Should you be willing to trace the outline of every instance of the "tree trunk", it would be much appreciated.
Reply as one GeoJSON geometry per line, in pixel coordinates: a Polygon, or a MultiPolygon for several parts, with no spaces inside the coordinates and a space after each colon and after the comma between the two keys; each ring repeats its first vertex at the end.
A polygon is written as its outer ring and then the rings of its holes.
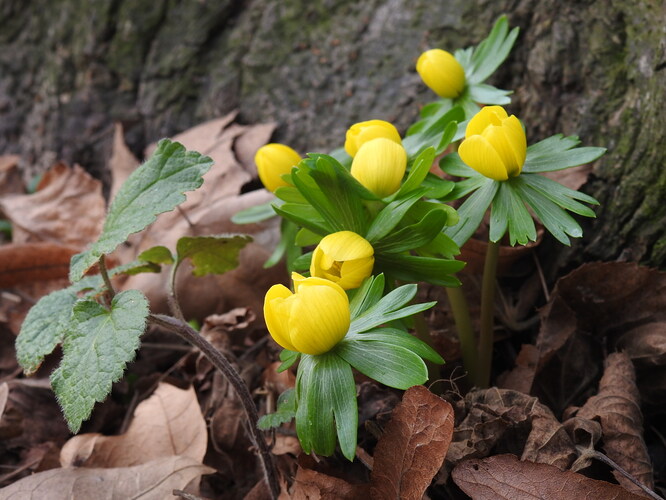
{"type": "Polygon", "coordinates": [[[481,41],[499,15],[506,12],[511,25],[522,29],[513,52],[493,81],[497,86],[516,90],[510,110],[525,122],[530,143],[557,132],[580,135],[584,145],[605,146],[610,150],[596,165],[585,190],[601,200],[598,219],[585,225],[585,237],[569,251],[560,252],[550,268],[569,267],[583,260],[629,259],[663,267],[666,263],[666,113],[666,47],[664,43],[665,10],[663,1],[457,0],[438,2],[419,0],[221,0],[217,1],[137,0],[3,0],[0,4],[0,152],[22,154],[25,176],[35,175],[57,159],[80,163],[103,179],[116,120],[124,124],[127,143],[138,154],[146,144],[237,108],[244,123],[275,121],[280,125],[277,139],[303,152],[328,150],[342,144],[346,127],[357,121],[379,117],[394,122],[402,131],[417,115],[419,106],[434,98],[413,69],[420,51],[434,46],[452,50],[481,41]]]}

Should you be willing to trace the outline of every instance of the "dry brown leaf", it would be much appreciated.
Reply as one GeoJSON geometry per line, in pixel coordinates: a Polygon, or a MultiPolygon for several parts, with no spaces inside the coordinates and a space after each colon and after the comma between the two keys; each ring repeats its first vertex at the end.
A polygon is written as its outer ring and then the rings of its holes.
{"type": "Polygon", "coordinates": [[[544,172],[544,176],[554,180],[568,188],[576,191],[587,182],[589,175],[592,171],[592,164],[588,164],[551,172],[544,172]]]}
{"type": "Polygon", "coordinates": [[[108,164],[112,177],[112,183],[109,200],[113,200],[119,189],[133,171],[140,165],[139,161],[129,149],[126,144],[124,139],[123,128],[120,123],[115,123],[114,136],[112,148],[112,154],[108,164]]]}
{"type": "Polygon", "coordinates": [[[666,273],[631,263],[587,263],[558,281],[549,303],[541,312],[542,324],[537,341],[540,357],[534,388],[541,388],[538,394],[545,397],[549,393],[555,396],[545,400],[558,413],[573,404],[582,405],[596,390],[596,382],[602,370],[603,344],[625,351],[636,364],[639,386],[644,401],[660,407],[666,394],[666,374],[663,369],[666,358],[666,273]]]}
{"type": "Polygon", "coordinates": [[[451,473],[456,484],[468,495],[477,500],[539,500],[543,499],[554,500],[590,499],[619,500],[644,500],[644,497],[629,492],[620,486],[592,479],[570,471],[562,471],[553,466],[525,461],[520,461],[515,455],[498,455],[483,459],[470,459],[459,464],[451,473]]]}
{"type": "Polygon", "coordinates": [[[71,257],[79,250],[56,243],[40,242],[38,243],[10,244],[0,246],[0,288],[9,288],[21,283],[66,278],[68,275],[71,257]]]}
{"type": "Polygon", "coordinates": [[[400,404],[394,409],[392,417],[375,448],[373,469],[371,477],[371,498],[378,500],[387,498],[420,499],[443,463],[452,437],[454,422],[453,409],[450,404],[432,393],[424,386],[414,386],[406,391],[400,404]]]}
{"type": "Polygon", "coordinates": [[[7,195],[0,198],[0,208],[13,225],[13,243],[23,243],[44,241],[58,243],[76,248],[82,248],[97,238],[101,231],[106,212],[100,181],[94,179],[77,164],[72,168],[60,163],[50,169],[44,176],[38,187],[38,191],[33,194],[23,195],[7,195]]]}
{"type": "Polygon", "coordinates": [[[126,500],[130,498],[139,498],[143,500],[162,500],[172,497],[172,489],[182,489],[195,478],[215,471],[201,464],[189,457],[173,456],[157,459],[138,466],[107,469],[99,468],[78,468],[72,467],[56,469],[38,473],[18,481],[0,490],[0,497],[4,500],[60,500],[83,499],[108,500],[126,500]]]}
{"type": "Polygon", "coordinates": [[[279,498],[286,500],[356,500],[368,497],[369,484],[352,484],[342,479],[330,476],[307,468],[299,467],[288,497],[283,491],[279,498]]]}
{"type": "Polygon", "coordinates": [[[16,155],[0,155],[0,195],[3,195],[17,193],[22,193],[24,190],[24,186],[18,166],[20,159],[20,157],[16,155]]]}
{"type": "Polygon", "coordinates": [[[525,459],[556,466],[564,470],[575,460],[576,454],[574,445],[563,427],[554,416],[548,407],[540,403],[538,399],[519,392],[502,389],[492,388],[485,390],[471,391],[462,402],[456,403],[456,419],[457,423],[446,460],[448,470],[466,458],[479,458],[488,456],[496,449],[508,450],[521,455],[525,459]]]}
{"type": "MultiPolygon", "coordinates": [[[[576,416],[580,419],[600,422],[604,449],[608,457],[614,461],[651,490],[654,486],[651,463],[643,437],[643,420],[640,408],[640,398],[635,383],[634,369],[630,359],[625,353],[613,353],[606,358],[604,374],[599,385],[599,393],[588,400],[583,407],[579,409],[576,416]]],[[[642,490],[620,473],[614,470],[614,475],[620,484],[629,490],[638,493],[642,490]]]]}
{"type": "Polygon", "coordinates": [[[515,364],[515,368],[509,372],[501,375],[498,379],[498,387],[505,389],[513,390],[527,394],[530,393],[537,366],[539,359],[539,350],[532,344],[523,344],[521,350],[516,358],[515,364]]]}
{"type": "Polygon", "coordinates": [[[61,463],[62,467],[75,466],[98,467],[127,467],[145,463],[163,457],[175,456],[188,457],[197,462],[202,462],[206,451],[207,439],[206,423],[201,413],[194,388],[183,390],[166,383],[160,383],[154,394],[138,406],[134,414],[134,418],[126,433],[118,436],[105,436],[95,433],[74,436],[64,446],[61,453],[61,463]]]}

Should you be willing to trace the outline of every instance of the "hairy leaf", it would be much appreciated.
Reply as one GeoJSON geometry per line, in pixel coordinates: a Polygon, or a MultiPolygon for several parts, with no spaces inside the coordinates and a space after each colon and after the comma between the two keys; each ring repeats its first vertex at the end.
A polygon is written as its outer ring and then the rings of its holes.
{"type": "Polygon", "coordinates": [[[198,277],[210,274],[222,274],[236,268],[239,263],[238,258],[240,250],[253,239],[247,235],[220,235],[218,236],[184,237],[180,238],[177,244],[177,265],[181,264],[185,259],[191,259],[193,266],[193,275],[198,277]]]}

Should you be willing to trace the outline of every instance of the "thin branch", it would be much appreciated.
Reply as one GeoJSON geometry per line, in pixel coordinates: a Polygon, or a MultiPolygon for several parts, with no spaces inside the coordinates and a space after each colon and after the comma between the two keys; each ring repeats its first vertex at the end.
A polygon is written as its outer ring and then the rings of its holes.
{"type": "Polygon", "coordinates": [[[148,319],[154,324],[176,333],[193,345],[201,350],[206,357],[227,379],[232,385],[240,399],[248,420],[248,427],[251,439],[259,451],[259,456],[265,478],[274,499],[278,497],[280,489],[272,456],[262,434],[257,427],[258,413],[250,392],[238,373],[224,355],[185,322],[169,316],[151,314],[148,319]]]}

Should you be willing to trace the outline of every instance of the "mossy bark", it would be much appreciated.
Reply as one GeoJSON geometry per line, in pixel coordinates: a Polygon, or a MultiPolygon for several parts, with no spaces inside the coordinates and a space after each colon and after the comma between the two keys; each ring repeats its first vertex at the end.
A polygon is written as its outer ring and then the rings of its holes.
{"type": "Polygon", "coordinates": [[[569,267],[583,260],[630,259],[663,267],[666,263],[666,114],[666,58],[663,28],[666,16],[662,1],[456,0],[429,3],[424,0],[227,0],[212,2],[165,0],[4,0],[0,5],[0,152],[20,152],[28,177],[45,168],[56,159],[79,163],[103,178],[115,121],[123,123],[130,148],[139,153],[145,144],[239,107],[244,122],[276,121],[280,126],[277,138],[303,151],[328,149],[341,145],[346,128],[356,121],[379,117],[392,121],[403,130],[417,115],[419,106],[434,98],[415,74],[414,62],[422,50],[433,47],[453,49],[479,42],[502,12],[522,31],[514,51],[493,81],[499,86],[516,90],[511,110],[524,120],[531,143],[557,132],[579,135],[585,145],[606,146],[610,152],[595,165],[593,175],[584,189],[602,201],[597,220],[585,224],[585,238],[553,260],[552,269],[569,267]]]}

